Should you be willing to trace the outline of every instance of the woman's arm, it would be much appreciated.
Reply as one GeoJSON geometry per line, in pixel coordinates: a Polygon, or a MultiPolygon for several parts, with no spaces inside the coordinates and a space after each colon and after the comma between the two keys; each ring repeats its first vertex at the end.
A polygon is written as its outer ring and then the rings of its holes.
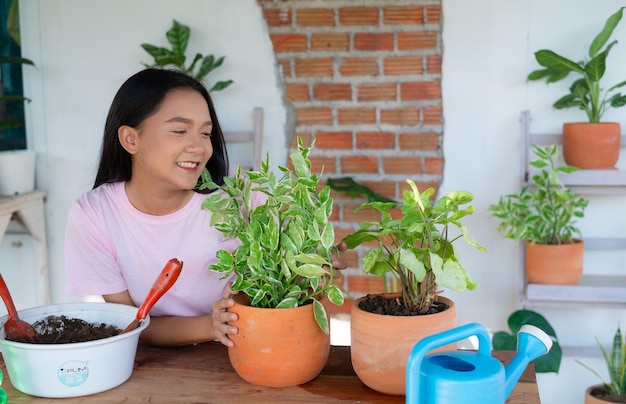
{"type": "MultiPolygon", "coordinates": [[[[213,326],[213,319],[211,314],[187,317],[177,316],[154,316],[150,317],[150,325],[141,333],[140,340],[144,344],[160,346],[171,346],[186,345],[214,340],[218,338],[215,330],[213,326]]],[[[127,290],[118,294],[103,295],[105,302],[125,304],[135,306],[127,290]]]]}

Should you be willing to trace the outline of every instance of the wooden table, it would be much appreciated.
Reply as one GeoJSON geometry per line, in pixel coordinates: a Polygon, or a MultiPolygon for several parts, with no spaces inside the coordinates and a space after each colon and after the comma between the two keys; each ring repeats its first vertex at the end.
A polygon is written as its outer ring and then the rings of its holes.
{"type": "MultiPolygon", "coordinates": [[[[352,368],[350,358],[350,348],[345,346],[333,346],[326,366],[316,379],[303,385],[284,388],[270,388],[249,384],[238,376],[230,365],[226,348],[216,341],[192,346],[165,348],[139,346],[133,373],[127,381],[114,389],[93,395],[68,399],[47,399],[28,396],[14,389],[9,380],[4,360],[0,364],[5,377],[1,386],[7,391],[9,403],[173,403],[327,403],[341,402],[394,404],[406,402],[404,397],[384,395],[368,388],[358,379],[352,368]]],[[[540,404],[533,365],[531,364],[526,370],[507,401],[508,404],[540,404]]],[[[514,352],[495,351],[494,355],[507,364],[514,352]]]]}

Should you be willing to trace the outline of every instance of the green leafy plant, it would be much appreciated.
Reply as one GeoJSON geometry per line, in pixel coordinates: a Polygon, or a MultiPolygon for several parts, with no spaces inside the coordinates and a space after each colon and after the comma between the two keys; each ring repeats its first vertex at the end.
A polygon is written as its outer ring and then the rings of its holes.
{"type": "Polygon", "coordinates": [[[515,240],[528,240],[535,243],[544,244],[563,244],[573,242],[574,235],[582,236],[580,230],[574,225],[577,218],[582,218],[588,201],[565,186],[559,176],[560,172],[564,174],[575,172],[578,168],[566,165],[560,166],[555,165],[559,153],[555,144],[544,147],[533,145],[533,151],[538,158],[529,164],[534,167],[540,169],[540,173],[532,175],[532,184],[523,187],[519,193],[507,195],[501,198],[497,204],[490,205],[489,210],[493,216],[501,220],[497,230],[505,237],[515,240]]]}
{"type": "Polygon", "coordinates": [[[553,372],[558,373],[562,358],[562,350],[559,344],[555,331],[548,321],[540,314],[534,311],[528,310],[515,310],[508,318],[507,323],[511,332],[502,331],[498,331],[493,334],[492,341],[493,350],[506,350],[517,351],[517,335],[523,325],[527,324],[535,326],[541,329],[549,335],[553,342],[552,347],[547,354],[538,358],[533,361],[536,373],[546,373],[553,372]]]}
{"type": "Polygon", "coordinates": [[[553,104],[553,108],[560,109],[575,107],[585,111],[590,123],[599,123],[608,106],[617,108],[626,105],[626,96],[619,93],[611,93],[626,84],[625,80],[613,86],[604,93],[600,83],[606,71],[606,61],[612,47],[616,44],[617,40],[607,43],[616,27],[621,20],[624,7],[620,9],[608,18],[602,30],[591,43],[588,52],[588,58],[577,63],[550,50],[540,50],[534,53],[537,62],[545,68],[531,72],[528,76],[528,80],[540,80],[545,78],[547,83],[557,82],[565,78],[571,73],[579,77],[569,88],[569,94],[562,97],[553,104]]]}
{"type": "Polygon", "coordinates": [[[592,372],[604,385],[604,389],[610,394],[622,397],[626,397],[626,340],[618,325],[618,327],[614,335],[610,351],[608,353],[599,341],[598,341],[608,372],[610,378],[609,382],[605,381],[598,373],[587,365],[576,359],[577,362],[592,372]]]}
{"type": "MultiPolygon", "coordinates": [[[[29,59],[24,58],[20,57],[10,56],[0,56],[0,64],[10,63],[17,64],[29,65],[34,66],[34,63],[29,59]]],[[[0,98],[0,102],[30,102],[30,99],[20,95],[2,95],[0,98]]],[[[15,120],[7,119],[9,120],[0,120],[0,130],[5,129],[16,128],[20,126],[20,122],[15,120]]]]}
{"type": "Polygon", "coordinates": [[[357,182],[351,177],[343,177],[339,178],[328,178],[327,185],[333,190],[344,193],[352,198],[359,197],[366,197],[369,202],[379,201],[384,202],[392,202],[393,200],[377,193],[369,187],[366,186],[357,182]]]}
{"type": "MultiPolygon", "coordinates": [[[[155,59],[153,64],[143,64],[147,67],[162,67],[173,66],[181,71],[194,77],[199,80],[203,80],[211,72],[222,65],[225,58],[225,55],[216,59],[214,55],[210,54],[205,56],[197,52],[193,60],[189,65],[185,65],[186,57],[185,55],[187,48],[191,32],[189,27],[174,20],[172,26],[166,33],[167,40],[171,46],[171,50],[166,48],[144,43],[140,46],[155,59]]],[[[219,91],[225,89],[233,83],[233,79],[224,81],[219,81],[211,87],[210,91],[219,91]]]]}
{"type": "Polygon", "coordinates": [[[372,209],[380,214],[380,220],[360,223],[360,229],[342,239],[350,249],[365,243],[376,243],[378,247],[368,250],[363,259],[363,272],[383,277],[389,271],[401,284],[403,305],[410,311],[425,314],[431,306],[438,293],[438,286],[460,291],[475,289],[475,285],[460,262],[453,245],[454,241],[463,238],[467,244],[481,251],[486,251],[468,232],[467,227],[461,224],[460,219],[473,213],[475,209],[474,205],[465,206],[473,200],[473,195],[465,191],[449,193],[433,203],[431,199],[435,192],[432,187],[420,193],[415,183],[407,178],[411,190],[403,190],[403,202],[367,202],[360,205],[357,210],[372,209]],[[402,216],[395,219],[391,210],[399,206],[402,216]],[[454,234],[454,228],[458,229],[458,234],[454,234]]]}
{"type": "MultiPolygon", "coordinates": [[[[333,203],[328,186],[318,191],[319,176],[311,172],[311,163],[308,156],[314,144],[306,148],[298,137],[298,149],[289,155],[294,170],[282,166],[278,168],[283,174],[279,177],[269,170],[269,154],[261,165],[261,170],[243,172],[239,168],[234,178],[226,177],[220,192],[211,193],[203,203],[202,208],[212,212],[211,223],[228,238],[239,238],[241,245],[233,252],[222,250],[217,252],[218,263],[211,265],[210,269],[223,273],[225,278],[233,273],[237,275],[232,287],[235,291],[241,291],[250,297],[252,306],[262,308],[288,308],[313,303],[315,317],[321,329],[328,333],[329,327],[325,309],[320,301],[325,295],[332,304],[343,305],[343,293],[333,282],[332,256],[338,252],[334,242],[334,230],[330,218],[333,203]],[[268,199],[260,206],[252,206],[252,192],[262,192],[268,199]]],[[[200,189],[219,189],[205,169],[200,189]]]]}

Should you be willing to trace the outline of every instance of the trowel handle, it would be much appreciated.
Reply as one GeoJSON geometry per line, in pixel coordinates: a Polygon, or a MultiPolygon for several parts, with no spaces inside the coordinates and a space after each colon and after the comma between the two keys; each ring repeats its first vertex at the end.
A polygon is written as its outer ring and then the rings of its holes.
{"type": "Polygon", "coordinates": [[[411,383],[410,379],[413,372],[419,373],[422,361],[428,352],[432,350],[464,339],[473,336],[477,336],[479,341],[478,348],[478,354],[486,356],[491,356],[491,341],[490,336],[486,328],[482,325],[478,323],[470,323],[465,325],[436,334],[424,338],[416,343],[410,353],[407,364],[406,371],[406,397],[417,397],[418,391],[418,383],[411,383]]]}

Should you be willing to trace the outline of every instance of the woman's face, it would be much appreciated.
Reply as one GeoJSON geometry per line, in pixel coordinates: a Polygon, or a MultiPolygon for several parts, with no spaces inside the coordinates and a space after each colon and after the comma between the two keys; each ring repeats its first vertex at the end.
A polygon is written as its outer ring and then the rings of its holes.
{"type": "Polygon", "coordinates": [[[138,180],[152,188],[156,187],[166,190],[188,190],[194,187],[207,162],[213,154],[211,139],[212,123],[208,106],[204,98],[196,91],[189,89],[174,89],[167,94],[158,110],[146,119],[137,130],[137,146],[132,156],[132,182],[138,180]]]}

